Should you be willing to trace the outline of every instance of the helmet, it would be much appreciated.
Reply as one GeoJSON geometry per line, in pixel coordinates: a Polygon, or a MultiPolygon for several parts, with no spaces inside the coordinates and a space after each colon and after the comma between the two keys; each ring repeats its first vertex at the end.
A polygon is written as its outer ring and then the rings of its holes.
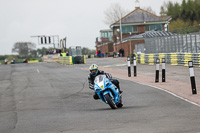
{"type": "Polygon", "coordinates": [[[96,76],[98,72],[98,66],[96,64],[92,64],[89,69],[91,74],[91,75],[96,76]]]}

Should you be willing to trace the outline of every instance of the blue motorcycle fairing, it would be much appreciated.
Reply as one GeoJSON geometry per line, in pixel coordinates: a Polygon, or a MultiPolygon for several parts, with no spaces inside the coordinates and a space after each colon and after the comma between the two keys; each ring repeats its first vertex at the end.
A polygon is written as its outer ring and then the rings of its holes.
{"type": "Polygon", "coordinates": [[[95,78],[95,83],[94,81],[95,85],[94,88],[95,92],[99,95],[100,99],[106,103],[105,96],[107,94],[109,94],[113,99],[114,97],[114,102],[117,103],[120,99],[119,91],[117,87],[108,79],[107,79],[105,75],[100,75],[95,78]]]}

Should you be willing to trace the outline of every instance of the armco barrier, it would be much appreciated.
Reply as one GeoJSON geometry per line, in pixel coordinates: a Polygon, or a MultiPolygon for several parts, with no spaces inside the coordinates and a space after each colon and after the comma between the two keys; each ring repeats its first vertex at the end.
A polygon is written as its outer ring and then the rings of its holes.
{"type": "Polygon", "coordinates": [[[159,55],[160,63],[161,65],[162,63],[162,58],[165,58],[165,54],[163,53],[159,53],[161,54],[157,54],[159,55]]]}
{"type": "Polygon", "coordinates": [[[200,53],[198,57],[199,57],[199,63],[198,61],[199,68],[200,66],[200,53]]]}
{"type": "Polygon", "coordinates": [[[145,54],[140,54],[140,62],[141,64],[145,64],[145,54]]]}
{"type": "Polygon", "coordinates": [[[171,65],[178,65],[178,54],[176,53],[171,53],[171,59],[170,57],[171,61],[171,65]]]}
{"type": "Polygon", "coordinates": [[[38,63],[40,61],[36,60],[30,60],[32,61],[28,61],[28,63],[38,63]]]}
{"type": "Polygon", "coordinates": [[[140,54],[136,54],[137,58],[136,57],[137,63],[141,64],[140,57],[142,56],[140,54]]]}
{"type": "Polygon", "coordinates": [[[158,54],[136,54],[137,63],[142,64],[147,64],[151,65],[155,64],[155,61],[158,57],[161,63],[162,62],[162,58],[165,58],[166,63],[168,64],[175,65],[179,65],[188,66],[188,61],[193,61],[194,63],[192,64],[200,67],[200,53],[196,54],[186,53],[162,53],[158,54]]]}
{"type": "Polygon", "coordinates": [[[149,54],[148,59],[149,59],[148,63],[149,65],[153,65],[154,63],[154,54],[149,54]]]}
{"type": "Polygon", "coordinates": [[[193,65],[199,65],[199,54],[195,54],[197,53],[193,54],[192,53],[192,57],[193,65]]]}
{"type": "Polygon", "coordinates": [[[192,54],[188,53],[185,53],[184,56],[184,66],[188,66],[188,61],[192,61],[192,54]]]}

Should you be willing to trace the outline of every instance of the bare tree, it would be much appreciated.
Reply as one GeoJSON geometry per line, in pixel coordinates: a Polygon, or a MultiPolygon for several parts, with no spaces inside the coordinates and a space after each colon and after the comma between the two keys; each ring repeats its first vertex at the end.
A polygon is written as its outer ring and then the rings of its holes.
{"type": "Polygon", "coordinates": [[[105,11],[104,10],[105,18],[104,23],[110,25],[117,21],[121,19],[121,17],[125,16],[127,13],[127,11],[123,10],[121,6],[117,3],[113,4],[111,4],[109,8],[105,11]]]}
{"type": "Polygon", "coordinates": [[[36,48],[36,44],[29,42],[16,42],[13,47],[12,50],[13,53],[18,53],[19,55],[26,56],[30,54],[32,50],[34,50],[36,48]]]}
{"type": "Polygon", "coordinates": [[[153,10],[150,6],[148,7],[143,7],[142,9],[147,11],[155,15],[156,15],[156,12],[154,11],[153,10]]]}

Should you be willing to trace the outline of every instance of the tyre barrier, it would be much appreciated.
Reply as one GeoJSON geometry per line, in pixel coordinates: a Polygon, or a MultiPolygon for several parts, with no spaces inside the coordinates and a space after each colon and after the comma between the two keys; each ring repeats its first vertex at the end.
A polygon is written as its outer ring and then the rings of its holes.
{"type": "Polygon", "coordinates": [[[69,65],[72,65],[73,64],[72,60],[72,56],[68,56],[64,57],[60,56],[62,57],[59,57],[58,63],[69,65]]]}
{"type": "Polygon", "coordinates": [[[141,54],[140,57],[140,62],[141,64],[145,64],[145,54],[141,54]]]}
{"type": "Polygon", "coordinates": [[[77,64],[85,64],[85,56],[68,56],[62,57],[63,56],[59,57],[58,62],[59,63],[68,65],[77,64]]]}
{"type": "Polygon", "coordinates": [[[171,53],[171,58],[170,56],[171,61],[171,65],[178,65],[178,54],[176,53],[171,53]]]}
{"type": "Polygon", "coordinates": [[[137,63],[141,64],[145,64],[154,65],[156,63],[156,59],[159,58],[161,64],[162,60],[162,58],[165,58],[165,60],[167,64],[176,65],[188,66],[188,61],[193,61],[193,65],[198,66],[200,67],[200,53],[193,53],[195,54],[189,53],[161,53],[157,54],[134,54],[136,55],[137,63]]]}

